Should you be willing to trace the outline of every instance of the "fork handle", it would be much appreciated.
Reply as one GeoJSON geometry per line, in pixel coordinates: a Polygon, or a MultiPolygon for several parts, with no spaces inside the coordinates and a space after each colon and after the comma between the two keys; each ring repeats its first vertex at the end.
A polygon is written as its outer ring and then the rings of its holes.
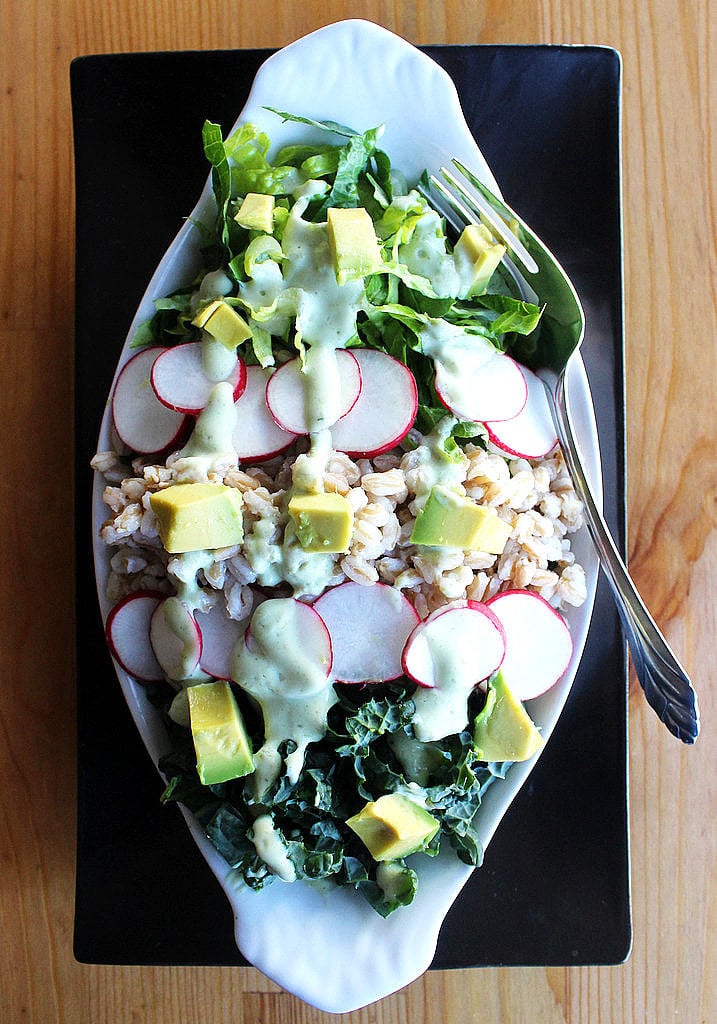
{"type": "Polygon", "coordinates": [[[602,514],[594,499],[580,458],[568,408],[566,369],[559,374],[548,371],[539,371],[550,398],[554,422],[565,460],[577,494],[583,502],[586,522],[603,570],[610,585],[632,656],[637,677],[648,702],[671,733],[688,745],[697,739],[700,726],[696,694],[686,673],[670,648],[636,589],[602,514]]]}

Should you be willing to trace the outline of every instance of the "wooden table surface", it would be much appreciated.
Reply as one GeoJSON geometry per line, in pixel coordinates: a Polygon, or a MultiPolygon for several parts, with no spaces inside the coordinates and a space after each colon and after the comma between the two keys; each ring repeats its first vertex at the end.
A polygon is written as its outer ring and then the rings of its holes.
{"type": "Polygon", "coordinates": [[[334,0],[264,0],[260,6],[237,0],[116,0],[6,0],[2,7],[0,323],[1,403],[6,468],[0,476],[2,542],[0,732],[0,1017],[3,1024],[173,1024],[314,1022],[331,1019],[282,992],[253,969],[92,967],[75,963],[72,952],[76,801],[73,621],[73,168],[68,66],[76,55],[109,52],[280,46],[330,21],[362,15],[418,43],[592,43],[616,47],[624,59],[624,202],[629,544],[629,563],[643,595],[699,688],[703,726],[697,745],[687,748],[670,736],[646,705],[633,678],[629,705],[633,947],[629,962],[618,967],[433,971],[401,992],[347,1018],[364,1022],[436,1022],[496,1024],[704,1024],[717,1020],[717,905],[714,783],[717,625],[714,600],[717,563],[716,304],[715,83],[716,25],[708,0],[485,0],[425,0],[352,3],[334,0]]]}

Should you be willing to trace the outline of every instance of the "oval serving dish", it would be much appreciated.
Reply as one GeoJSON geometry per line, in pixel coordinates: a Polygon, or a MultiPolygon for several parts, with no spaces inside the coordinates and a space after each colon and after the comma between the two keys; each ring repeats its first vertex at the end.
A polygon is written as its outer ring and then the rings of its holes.
{"type": "MultiPolygon", "coordinates": [[[[442,920],[472,872],[449,851],[416,867],[421,882],[414,902],[384,920],[353,892],[277,882],[256,893],[239,882],[190,814],[184,811],[188,827],[233,907],[237,945],[248,961],[288,991],[324,1011],[346,1013],[400,989],[423,973],[432,962],[442,920]]],[[[438,65],[402,39],[371,23],[356,20],[333,24],[291,44],[268,59],[259,72],[237,124],[248,121],[267,132],[275,149],[302,136],[313,140],[312,129],[279,121],[267,108],[289,109],[307,118],[336,121],[362,131],[384,123],[386,127],[381,143],[395,166],[415,180],[425,168],[433,172],[456,156],[472,169],[495,191],[499,189],[467,126],[452,81],[438,65]]],[[[197,264],[198,232],[191,226],[211,209],[213,199],[210,178],[196,207],[161,261],[143,297],[119,359],[115,377],[132,354],[128,345],[138,325],[153,315],[153,301],[192,278],[197,264]]],[[[581,607],[566,611],[574,644],[571,662],[560,682],[531,704],[531,715],[547,740],[570,692],[589,628],[597,577],[597,562],[584,529],[572,538],[576,558],[586,569],[588,598],[581,607]]],[[[571,366],[571,396],[576,428],[594,493],[600,496],[600,468],[597,435],[588,383],[582,362],[576,356],[571,366]]],[[[146,699],[144,688],[117,666],[118,678],[134,721],[155,765],[166,750],[168,741],[158,712],[146,699]]],[[[488,788],[481,807],[481,841],[485,848],[536,761],[513,765],[505,780],[488,788]]],[[[103,482],[96,474],[93,499],[93,534],[97,585],[103,619],[112,607],[105,595],[110,551],[99,539],[99,529],[107,514],[102,501],[103,482]]],[[[112,427],[109,406],[100,430],[98,450],[110,448],[112,427]]]]}

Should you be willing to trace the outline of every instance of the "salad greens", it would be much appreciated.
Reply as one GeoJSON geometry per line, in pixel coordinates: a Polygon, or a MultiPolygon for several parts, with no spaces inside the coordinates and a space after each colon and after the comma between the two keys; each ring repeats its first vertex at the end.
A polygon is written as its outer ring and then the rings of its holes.
{"type": "MultiPolygon", "coordinates": [[[[327,738],[309,748],[303,772],[294,785],[284,776],[276,781],[258,805],[242,779],[208,787],[199,783],[191,734],[169,721],[174,750],[160,761],[160,769],[169,781],[162,797],[164,803],[182,802],[197,818],[216,848],[251,888],[260,889],[275,878],[248,838],[257,812],[270,808],[298,877],[314,880],[325,879],[357,888],[377,912],[385,916],[414,898],[416,883],[415,873],[403,860],[398,864],[404,880],[389,900],[375,879],[375,866],[365,846],[343,823],[366,803],[387,792],[410,791],[420,786],[398,757],[402,744],[414,744],[410,723],[413,714],[412,683],[339,687],[339,701],[330,712],[327,738]]],[[[472,737],[467,731],[426,746],[431,763],[422,768],[420,791],[428,806],[440,816],[441,828],[424,853],[435,856],[444,838],[466,864],[481,865],[483,853],[477,834],[477,818],[483,793],[495,778],[504,778],[508,763],[480,764],[475,753],[472,737]]],[[[261,725],[255,722],[257,743],[261,743],[261,725]]],[[[252,721],[251,708],[246,709],[245,721],[252,721]]]]}
{"type": "MultiPolygon", "coordinates": [[[[284,146],[269,160],[270,138],[251,125],[243,125],[224,139],[220,126],[206,121],[203,131],[204,152],[211,167],[216,216],[211,223],[195,224],[201,238],[202,273],[196,281],[155,302],[154,316],[137,330],[132,346],[169,345],[200,339],[201,331],[194,323],[198,282],[216,272],[225,282],[222,300],[242,311],[241,289],[261,264],[282,261],[280,242],[296,192],[308,181],[322,180],[326,187],[310,197],[302,218],[310,222],[324,222],[328,207],[364,207],[373,219],[384,264],[364,282],[367,300],[358,313],[355,337],[348,344],[381,349],[410,368],[418,385],[417,431],[428,434],[447,413],[435,390],[433,362],[421,352],[421,327],[437,316],[504,351],[535,328],[542,311],[513,292],[511,282],[497,271],[488,294],[460,299],[438,294],[430,278],[401,260],[406,249],[427,247],[439,275],[447,240],[440,220],[417,189],[409,189],[380,147],[381,128],[361,133],[332,122],[324,123],[276,111],[280,117],[312,128],[324,142],[284,146]],[[273,239],[243,227],[234,219],[240,201],[249,191],[275,196],[273,239]]],[[[435,856],[445,840],[467,864],[481,864],[482,854],[476,824],[483,793],[494,779],[504,777],[509,763],[480,763],[469,731],[419,745],[412,730],[414,684],[405,677],[392,684],[335,685],[340,699],[329,711],[327,736],[308,747],[304,767],[296,782],[282,774],[258,800],[243,778],[211,787],[200,784],[190,732],[167,719],[173,749],[159,764],[168,782],[161,800],[181,803],[193,812],[220,853],[251,888],[260,889],[275,877],[259,855],[249,833],[258,814],[269,811],[298,878],[325,879],[357,889],[384,916],[414,899],[417,875],[403,859],[393,864],[391,886],[379,884],[375,864],[363,843],[344,823],[367,802],[387,793],[414,792],[439,817],[441,827],[424,852],[435,856]]],[[[293,356],[300,345],[290,325],[278,333],[257,317],[241,352],[244,362],[269,366],[293,356]]],[[[458,421],[443,441],[447,458],[460,458],[463,441],[481,436],[478,424],[458,421]]],[[[262,718],[239,687],[234,687],[256,749],[262,742],[262,718]]],[[[153,694],[153,699],[167,712],[175,692],[166,686],[153,694]]],[[[477,714],[482,696],[471,697],[477,714]]]]}

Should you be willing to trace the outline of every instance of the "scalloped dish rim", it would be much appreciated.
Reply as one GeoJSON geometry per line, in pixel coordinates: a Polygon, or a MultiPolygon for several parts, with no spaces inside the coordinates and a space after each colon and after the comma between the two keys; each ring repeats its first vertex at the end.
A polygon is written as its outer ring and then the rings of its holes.
{"type": "MultiPolygon", "coordinates": [[[[431,965],[442,920],[473,871],[449,852],[415,865],[421,882],[414,903],[383,920],[358,894],[297,882],[290,885],[278,881],[257,894],[240,884],[189,813],[181,809],[194,839],[234,910],[236,944],[246,960],[283,988],[323,1011],[339,1013],[357,1009],[398,990],[417,978],[431,965]],[[310,920],[312,942],[305,942],[310,920]]],[[[353,19],[327,25],[276,52],[260,67],[248,99],[236,122],[251,121],[269,133],[273,145],[280,145],[286,132],[296,137],[297,126],[286,127],[263,107],[275,106],[311,117],[336,120],[362,130],[387,121],[383,144],[395,165],[411,174],[427,165],[432,169],[456,155],[473,168],[494,188],[498,187],[467,126],[453,81],[439,65],[404,39],[371,22],[353,19]],[[421,117],[412,123],[410,109],[400,103],[409,82],[421,117]],[[352,79],[340,90],[347,58],[354,57],[352,79]],[[304,98],[300,104],[286,99],[297,94],[304,98]],[[391,121],[391,107],[399,120],[391,121]]],[[[567,613],[574,639],[573,658],[561,682],[531,704],[531,714],[549,737],[566,701],[579,664],[590,623],[598,573],[597,561],[583,527],[576,537],[576,556],[586,568],[588,597],[584,605],[567,613]]],[[[125,341],[114,377],[129,356],[128,343],[137,324],[151,313],[153,298],[166,293],[192,266],[193,228],[187,220],[164,255],[145,292],[125,341]]],[[[581,358],[575,355],[569,369],[575,427],[585,453],[587,474],[601,502],[601,474],[597,431],[587,377],[581,358]]],[[[143,697],[142,688],[114,663],[129,710],[155,766],[164,748],[163,728],[157,713],[143,697]]],[[[487,846],[508,807],[532,770],[535,759],[512,767],[505,781],[488,789],[483,801],[482,845],[487,846]]],[[[104,621],[111,605],[103,592],[108,570],[107,549],[98,541],[99,526],[104,519],[101,480],[96,472],[93,493],[93,547],[99,604],[104,621]]],[[[100,428],[100,447],[110,439],[109,402],[100,428]]],[[[192,214],[199,215],[211,198],[210,177],[192,214]]]]}

